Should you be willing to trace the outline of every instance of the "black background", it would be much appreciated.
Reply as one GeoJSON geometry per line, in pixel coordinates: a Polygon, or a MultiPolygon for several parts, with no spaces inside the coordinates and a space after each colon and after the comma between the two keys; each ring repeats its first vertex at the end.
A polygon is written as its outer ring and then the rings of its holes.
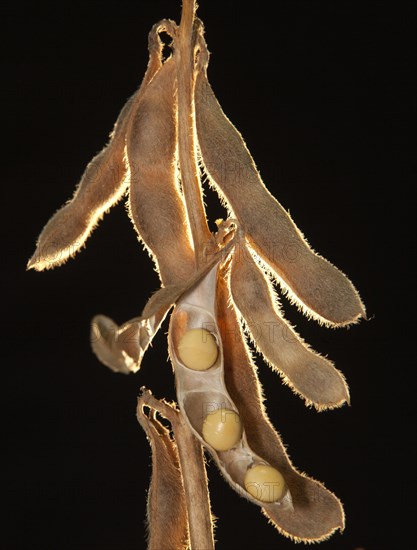
{"type": "MultiPolygon", "coordinates": [[[[201,0],[199,15],[204,20],[211,57],[209,77],[224,111],[241,131],[269,189],[290,213],[313,247],[350,276],[367,306],[369,320],[347,329],[329,330],[306,320],[282,298],[286,315],[315,350],[328,355],[346,375],[351,391],[351,406],[319,414],[309,409],[258,358],[259,374],[265,389],[267,410],[297,467],[323,482],[343,500],[347,517],[346,530],[319,546],[327,550],[412,548],[415,493],[414,433],[410,417],[415,411],[413,392],[415,362],[414,329],[414,200],[409,135],[413,121],[414,18],[406,4],[377,2],[292,1],[252,3],[201,0]]],[[[175,398],[171,368],[167,360],[165,324],[145,358],[140,373],[128,377],[114,374],[99,363],[89,348],[89,322],[94,313],[105,313],[120,323],[138,314],[159,282],[120,203],[106,216],[78,257],[57,270],[41,273],[24,271],[42,225],[71,195],[88,161],[102,148],[124,102],[139,85],[147,64],[147,34],[152,24],[165,16],[179,21],[179,1],[83,2],[62,0],[55,3],[7,3],[3,29],[4,80],[2,109],[6,120],[2,164],[2,261],[3,288],[2,345],[3,459],[3,494],[6,505],[6,527],[0,535],[1,549],[145,549],[145,502],[150,473],[150,448],[134,416],[139,386],[149,386],[157,397],[175,398]]],[[[278,534],[254,506],[233,494],[210,462],[208,467],[213,513],[217,516],[216,549],[293,548],[293,543],[278,534]]],[[[210,191],[206,199],[211,220],[223,214],[210,191]]]]}

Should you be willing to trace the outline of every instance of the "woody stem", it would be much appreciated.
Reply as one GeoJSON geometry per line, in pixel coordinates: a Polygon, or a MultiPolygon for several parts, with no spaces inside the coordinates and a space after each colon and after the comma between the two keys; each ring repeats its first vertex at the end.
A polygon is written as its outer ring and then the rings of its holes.
{"type": "Polygon", "coordinates": [[[201,263],[204,244],[211,238],[211,234],[207,222],[202,196],[196,152],[196,143],[194,89],[195,85],[194,70],[194,38],[193,34],[196,5],[195,0],[183,0],[182,13],[176,45],[178,94],[178,151],[182,186],[195,250],[196,268],[201,263]]]}

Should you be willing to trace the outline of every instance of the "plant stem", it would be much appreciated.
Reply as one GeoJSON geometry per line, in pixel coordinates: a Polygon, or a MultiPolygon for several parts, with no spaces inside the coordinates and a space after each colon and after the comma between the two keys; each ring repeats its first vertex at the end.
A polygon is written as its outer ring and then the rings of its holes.
{"type": "MultiPolygon", "coordinates": [[[[195,0],[183,0],[181,20],[175,46],[175,53],[177,61],[178,105],[178,152],[182,186],[194,247],[196,272],[201,265],[205,245],[212,237],[208,226],[205,212],[199,175],[196,151],[196,139],[194,101],[194,39],[193,34],[196,5],[195,0]]],[[[140,403],[145,403],[159,412],[170,421],[176,441],[186,502],[191,550],[214,550],[214,541],[207,479],[202,446],[192,433],[182,414],[166,403],[156,400],[149,391],[144,391],[140,399],[140,403]]]]}
{"type": "MultiPolygon", "coordinates": [[[[178,150],[182,187],[193,240],[196,265],[197,270],[203,258],[204,245],[210,240],[211,235],[207,222],[201,189],[196,152],[196,138],[194,100],[194,44],[193,33],[196,4],[195,0],[183,0],[181,19],[176,50],[177,62],[178,104],[178,150]]],[[[191,548],[195,550],[214,550],[213,527],[211,519],[210,504],[202,446],[194,436],[182,415],[177,415],[174,429],[179,455],[188,514],[191,548]]]]}
{"type": "Polygon", "coordinates": [[[190,538],[191,550],[214,550],[213,527],[211,517],[210,504],[204,458],[201,445],[193,435],[183,416],[172,406],[163,401],[157,400],[148,389],[142,388],[142,393],[138,402],[138,409],[145,405],[157,411],[171,423],[177,446],[186,501],[190,538]]]}
{"type": "Polygon", "coordinates": [[[195,0],[183,0],[182,13],[176,45],[178,92],[178,151],[181,175],[181,179],[194,246],[197,270],[201,263],[204,246],[212,237],[208,226],[202,197],[196,152],[196,139],[194,103],[194,49],[193,30],[196,5],[195,0]]]}

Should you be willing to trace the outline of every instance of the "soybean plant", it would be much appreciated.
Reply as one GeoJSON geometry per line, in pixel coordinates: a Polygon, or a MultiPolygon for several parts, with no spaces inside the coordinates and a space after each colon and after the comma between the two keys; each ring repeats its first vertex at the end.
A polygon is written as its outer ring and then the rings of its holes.
{"type": "Polygon", "coordinates": [[[195,16],[195,0],[184,0],[180,25],[167,19],[155,24],[149,35],[149,63],[141,86],[123,108],[106,147],[89,163],[72,200],[57,212],[43,229],[28,267],[39,271],[60,265],[80,250],[102,216],[118,201],[126,197],[132,224],[155,264],[162,286],[150,299],[139,316],[118,327],[108,316],[96,316],[91,323],[92,347],[98,358],[113,371],[128,374],[139,370],[144,353],[166,317],[171,311],[168,338],[169,354],[175,374],[178,405],[156,399],[149,390],[143,389],[138,401],[137,418],[147,434],[152,450],[153,471],[148,499],[149,550],[192,548],[196,550],[215,548],[203,451],[212,457],[231,488],[258,507],[280,533],[297,541],[311,542],[324,540],[344,525],[344,512],[339,499],[319,482],[298,471],[290,461],[280,437],[269,421],[263,402],[262,391],[249,347],[249,342],[305,403],[320,410],[339,407],[350,400],[345,378],[328,359],[312,351],[282,316],[274,284],[278,283],[282,290],[306,315],[327,326],[345,326],[366,316],[360,297],[349,279],[328,261],[313,251],[286,211],[266,189],[240,133],[224,114],[207,79],[208,54],[202,22],[195,16]],[[210,233],[202,197],[203,176],[229,211],[227,220],[217,220],[217,233],[210,233]],[[171,55],[164,59],[160,35],[163,31],[172,38],[171,55]],[[274,339],[256,327],[274,327],[274,339]],[[171,430],[159,421],[159,414],[169,421],[171,430]]]}

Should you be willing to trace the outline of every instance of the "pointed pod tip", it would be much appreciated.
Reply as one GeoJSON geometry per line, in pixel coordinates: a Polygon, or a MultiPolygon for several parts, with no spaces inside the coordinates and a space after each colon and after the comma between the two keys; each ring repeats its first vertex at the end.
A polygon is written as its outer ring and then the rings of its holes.
{"type": "Polygon", "coordinates": [[[26,267],[27,271],[31,270],[40,271],[43,269],[42,264],[43,263],[39,261],[39,256],[35,250],[35,252],[32,256],[28,261],[26,267]]]}
{"type": "Polygon", "coordinates": [[[58,260],[55,257],[46,255],[42,255],[39,246],[32,256],[28,261],[26,266],[26,270],[45,271],[53,268],[64,263],[69,257],[63,257],[58,260]]]}
{"type": "Polygon", "coordinates": [[[361,306],[360,317],[367,321],[369,320],[367,314],[365,307],[361,301],[361,306]]]}
{"type": "Polygon", "coordinates": [[[324,318],[316,317],[316,315],[310,315],[314,318],[320,323],[329,328],[347,328],[353,325],[357,324],[362,320],[368,321],[369,319],[366,313],[366,310],[362,302],[360,300],[359,305],[356,309],[355,307],[355,312],[352,312],[348,315],[341,316],[330,318],[324,318]]]}
{"type": "Polygon", "coordinates": [[[347,327],[347,326],[359,323],[362,320],[369,321],[366,311],[365,307],[361,300],[359,298],[359,306],[358,311],[355,317],[352,318],[352,320],[347,320],[346,322],[342,323],[341,324],[342,327],[347,327]]]}
{"type": "MultiPolygon", "coordinates": [[[[365,306],[359,294],[356,289],[353,285],[354,284],[350,283],[351,286],[356,299],[355,298],[356,305],[355,307],[356,313],[351,322],[352,324],[360,322],[361,319],[367,320],[368,319],[365,306]]],[[[345,324],[350,324],[348,320],[345,324]]]]}
{"type": "Polygon", "coordinates": [[[26,270],[28,271],[32,269],[34,269],[34,263],[35,263],[32,258],[27,262],[26,266],[26,270]]]}
{"type": "Polygon", "coordinates": [[[349,388],[345,379],[343,376],[341,374],[344,388],[343,393],[343,398],[341,401],[340,406],[342,406],[346,403],[347,406],[350,406],[351,402],[350,397],[350,393],[349,388]]]}

